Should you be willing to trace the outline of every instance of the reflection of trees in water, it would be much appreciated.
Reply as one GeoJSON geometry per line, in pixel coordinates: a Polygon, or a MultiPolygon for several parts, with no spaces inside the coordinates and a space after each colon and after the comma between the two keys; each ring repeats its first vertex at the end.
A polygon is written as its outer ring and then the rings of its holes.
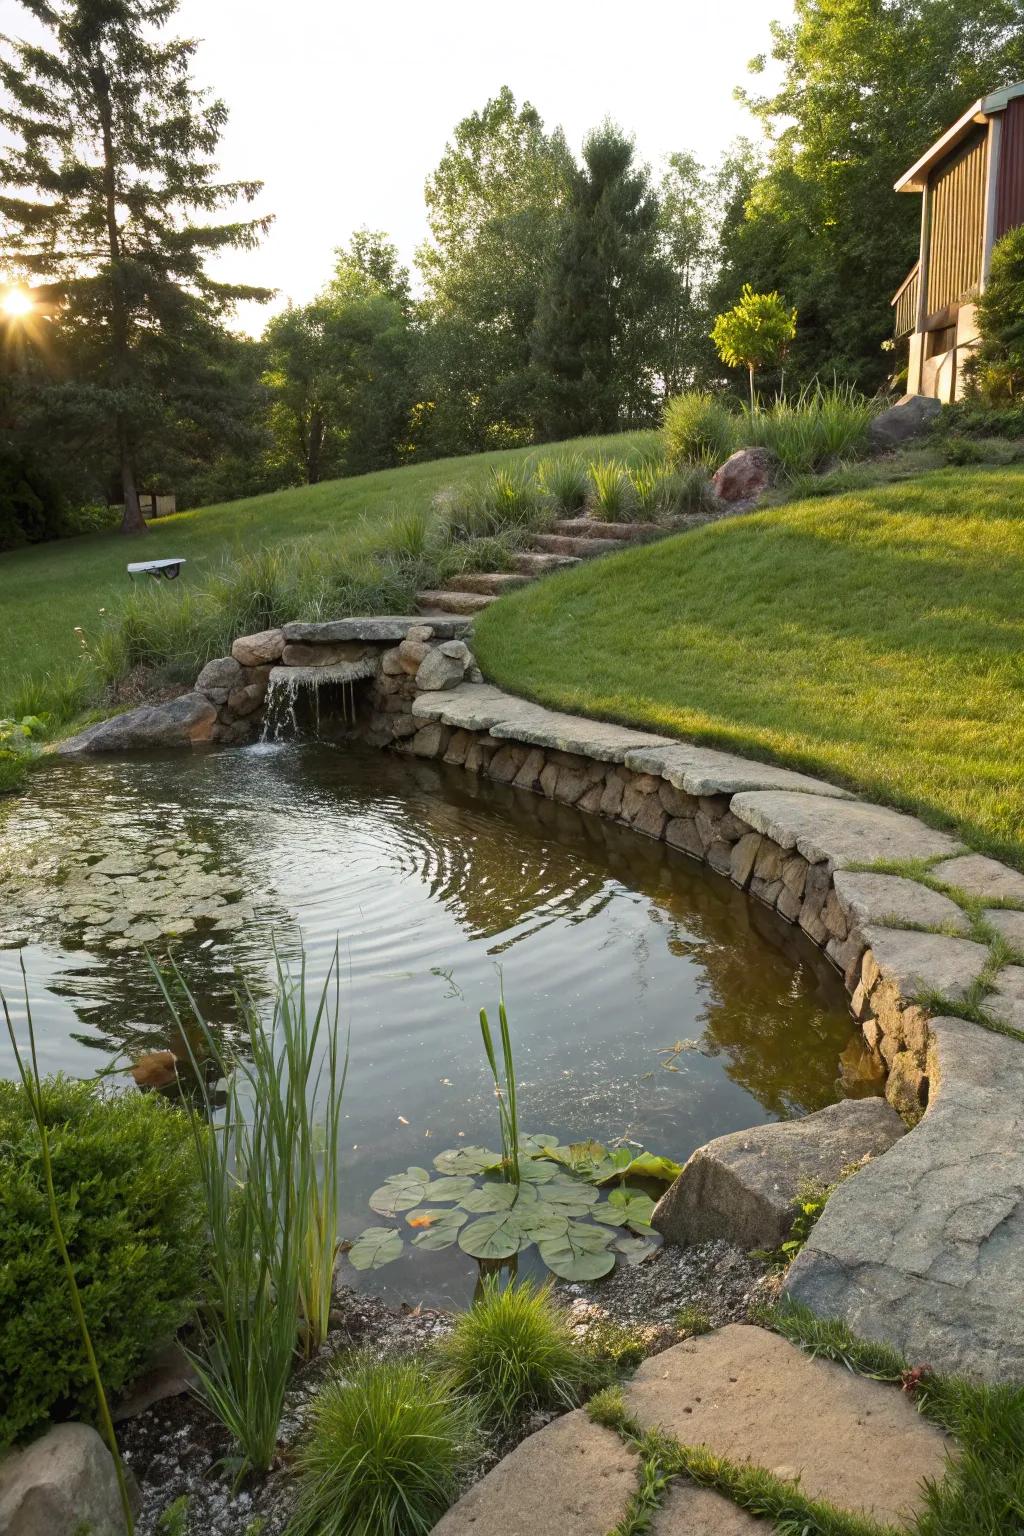
{"type": "Polygon", "coordinates": [[[501,933],[533,916],[527,932],[552,921],[584,922],[609,900],[608,883],[615,880],[649,898],[648,917],[653,927],[662,928],[669,952],[692,959],[702,974],[706,1052],[727,1057],[726,1074],[774,1115],[784,1117],[809,1112],[835,1100],[840,1054],[852,1031],[840,983],[828,963],[798,932],[726,880],[660,844],[573,808],[429,764],[417,764],[414,777],[427,793],[415,801],[421,845],[428,850],[434,891],[473,933],[501,933]]]}

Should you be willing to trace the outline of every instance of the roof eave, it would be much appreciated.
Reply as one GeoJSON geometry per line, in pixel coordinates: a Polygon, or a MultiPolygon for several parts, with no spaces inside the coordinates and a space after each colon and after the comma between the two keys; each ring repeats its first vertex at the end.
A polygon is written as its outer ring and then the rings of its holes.
{"type": "Polygon", "coordinates": [[[1016,82],[979,99],[950,127],[894,185],[895,192],[911,193],[925,191],[929,173],[936,163],[941,161],[974,124],[984,124],[993,116],[1005,110],[1011,101],[1024,95],[1024,82],[1016,82]]]}

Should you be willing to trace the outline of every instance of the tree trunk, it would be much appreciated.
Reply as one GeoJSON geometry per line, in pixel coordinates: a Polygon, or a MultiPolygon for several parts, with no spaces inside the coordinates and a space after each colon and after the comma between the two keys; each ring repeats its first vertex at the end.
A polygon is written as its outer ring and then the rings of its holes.
{"type": "MultiPolygon", "coordinates": [[[[115,388],[122,389],[129,383],[131,370],[128,303],[125,295],[120,235],[117,219],[117,181],[109,80],[100,58],[92,70],[92,81],[101,125],[105,214],[111,274],[111,310],[110,314],[111,358],[111,375],[115,388]]],[[[140,534],[148,531],[139,504],[133,454],[128,424],[122,409],[118,409],[116,428],[124,498],[124,509],[121,527],[122,534],[140,534]]]]}
{"type": "Polygon", "coordinates": [[[320,478],[322,450],[325,436],[325,426],[322,414],[318,409],[314,409],[310,421],[307,442],[307,459],[306,466],[307,484],[312,485],[319,483],[320,478]]]}

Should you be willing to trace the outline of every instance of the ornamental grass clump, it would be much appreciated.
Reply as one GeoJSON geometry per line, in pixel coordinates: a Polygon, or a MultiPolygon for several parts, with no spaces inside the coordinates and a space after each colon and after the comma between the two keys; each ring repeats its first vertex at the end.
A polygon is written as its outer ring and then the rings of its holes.
{"type": "Polygon", "coordinates": [[[540,461],[536,477],[539,487],[563,516],[575,516],[585,508],[589,489],[588,464],[583,455],[577,452],[569,452],[540,461]]]}
{"type": "Polygon", "coordinates": [[[687,465],[697,465],[713,471],[719,467],[737,447],[737,421],[721,398],[708,391],[694,390],[668,400],[664,410],[662,432],[666,460],[670,468],[679,469],[687,465]]]}
{"type": "Polygon", "coordinates": [[[587,512],[595,519],[613,522],[631,521],[637,515],[637,500],[629,472],[621,462],[613,459],[598,458],[589,465],[590,486],[587,499],[587,512]]]}
{"type": "Polygon", "coordinates": [[[684,465],[677,469],[669,469],[659,461],[642,461],[629,470],[636,502],[637,515],[640,520],[657,522],[677,516],[704,510],[713,499],[707,474],[699,465],[684,465]]]}
{"type": "Polygon", "coordinates": [[[478,1453],[477,1416],[473,1402],[456,1394],[445,1377],[412,1360],[376,1361],[366,1355],[342,1363],[335,1378],[323,1388],[314,1405],[311,1432],[295,1458],[299,1482],[297,1511],[287,1536],[426,1536],[454,1500],[478,1453]]]}
{"type": "Polygon", "coordinates": [[[745,409],[741,435],[745,446],[763,446],[776,456],[786,477],[814,472],[866,454],[869,445],[868,428],[879,406],[851,386],[834,383],[825,389],[819,383],[805,388],[794,400],[778,396],[769,406],[753,411],[745,409]]]}
{"type": "Polygon", "coordinates": [[[461,1392],[473,1395],[485,1424],[496,1431],[508,1431],[535,1408],[565,1410],[576,1406],[586,1388],[594,1383],[600,1369],[594,1359],[576,1339],[562,1310],[553,1302],[550,1283],[539,1288],[527,1281],[502,1287],[496,1275],[484,1276],[478,1300],[456,1321],[455,1329],[437,1345],[437,1359],[447,1378],[461,1392]]]}

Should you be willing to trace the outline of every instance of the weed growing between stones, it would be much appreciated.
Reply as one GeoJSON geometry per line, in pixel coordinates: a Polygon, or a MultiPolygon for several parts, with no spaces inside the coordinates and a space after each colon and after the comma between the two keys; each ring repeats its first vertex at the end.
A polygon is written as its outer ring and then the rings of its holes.
{"type": "Polygon", "coordinates": [[[843,1322],[819,1319],[808,1308],[786,1300],[776,1308],[764,1312],[759,1320],[811,1355],[832,1360],[861,1375],[883,1382],[901,1383],[913,1395],[919,1411],[958,1441],[959,1453],[942,1482],[926,1482],[926,1507],[910,1529],[913,1536],[1012,1536],[1021,1530],[1024,1517],[1024,1387],[1007,1385],[979,1386],[959,1378],[936,1375],[925,1366],[913,1367],[891,1347],[856,1337],[843,1322]]]}
{"type": "Polygon", "coordinates": [[[676,1313],[675,1324],[681,1333],[693,1337],[700,1336],[711,1331],[714,1325],[707,1310],[699,1306],[684,1306],[676,1313]]]}
{"type": "MultiPolygon", "coordinates": [[[[828,1199],[838,1186],[838,1182],[827,1186],[811,1181],[805,1184],[791,1203],[795,1214],[789,1237],[774,1250],[754,1250],[751,1256],[766,1262],[774,1269],[785,1269],[791,1264],[806,1243],[813,1229],[823,1212],[828,1199]]],[[[854,1167],[843,1172],[854,1172],[854,1167]]]]}

